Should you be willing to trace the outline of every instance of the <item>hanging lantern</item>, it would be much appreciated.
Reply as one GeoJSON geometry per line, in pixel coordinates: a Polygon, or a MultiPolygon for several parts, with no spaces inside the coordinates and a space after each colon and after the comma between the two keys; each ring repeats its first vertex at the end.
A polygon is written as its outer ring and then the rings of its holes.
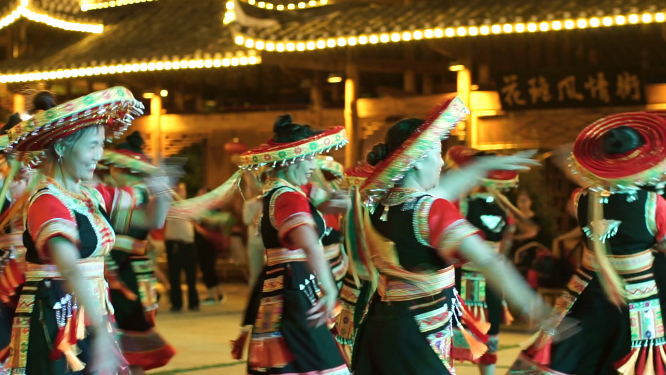
{"type": "Polygon", "coordinates": [[[246,151],[247,151],[247,146],[239,141],[239,138],[235,137],[231,142],[227,142],[224,146],[224,149],[226,153],[233,155],[240,154],[246,151]]]}

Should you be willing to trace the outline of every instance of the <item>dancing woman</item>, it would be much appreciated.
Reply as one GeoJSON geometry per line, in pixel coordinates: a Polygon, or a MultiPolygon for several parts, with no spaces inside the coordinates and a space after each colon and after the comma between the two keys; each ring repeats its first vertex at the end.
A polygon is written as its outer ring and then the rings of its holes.
{"type": "MultiPolygon", "coordinates": [[[[267,264],[256,285],[244,318],[244,333],[234,344],[234,357],[239,358],[246,337],[251,334],[248,359],[248,374],[309,374],[345,375],[349,372],[332,335],[325,324],[331,316],[337,300],[338,291],[320,241],[326,231],[325,220],[300,187],[306,185],[315,169],[314,156],[319,153],[342,146],[347,142],[343,128],[339,127],[322,132],[315,132],[308,126],[293,124],[289,115],[278,117],[274,127],[274,137],[265,145],[241,155],[241,163],[245,166],[272,165],[274,169],[264,185],[263,208],[260,230],[266,248],[267,264]]],[[[339,213],[348,206],[343,200],[333,200],[320,207],[327,207],[330,213],[339,213]]]]}
{"type": "MultiPolygon", "coordinates": [[[[120,342],[123,354],[129,364],[132,375],[141,375],[146,371],[164,366],[175,354],[175,350],[155,330],[155,315],[158,307],[157,302],[156,282],[151,259],[146,255],[149,230],[141,228],[130,228],[127,232],[117,232],[115,244],[112,250],[106,257],[106,271],[115,318],[120,334],[120,342]]],[[[103,163],[109,166],[110,176],[116,188],[133,188],[138,207],[144,208],[149,199],[148,193],[142,183],[143,178],[148,177],[158,169],[151,164],[142,150],[143,140],[139,132],[134,132],[122,143],[117,146],[115,151],[107,151],[104,156],[103,163]]]]}
{"type": "MultiPolygon", "coordinates": [[[[490,324],[487,343],[488,349],[480,358],[474,359],[470,349],[462,337],[454,337],[454,345],[452,356],[455,360],[470,361],[478,364],[482,374],[487,375],[494,374],[497,360],[497,353],[500,323],[510,324],[512,318],[508,310],[504,305],[502,296],[495,293],[488,287],[486,278],[480,273],[473,263],[466,263],[459,268],[456,273],[456,287],[460,294],[462,300],[476,319],[490,324]]],[[[508,211],[501,206],[496,199],[498,189],[505,189],[517,186],[518,182],[518,173],[514,171],[490,171],[482,181],[482,185],[463,198],[459,199],[460,212],[468,221],[482,232],[487,245],[498,254],[505,254],[511,246],[511,240],[514,230],[508,211]]],[[[446,156],[446,164],[448,169],[457,169],[469,164],[479,157],[491,155],[486,153],[463,146],[455,146],[448,150],[446,156]]]]}
{"type": "Polygon", "coordinates": [[[26,278],[14,320],[8,366],[10,373],[36,375],[74,372],[107,374],[116,372],[125,365],[110,330],[113,311],[104,280],[104,256],[114,247],[115,231],[125,231],[129,228],[151,228],[163,225],[169,205],[168,187],[161,178],[146,179],[145,183],[155,198],[148,203],[145,209],[134,209],[135,200],[130,190],[103,186],[91,188],[80,182],[92,180],[96,165],[100,161],[107,136],[119,135],[128,127],[133,117],[142,113],[141,106],[126,88],[115,87],[88,95],[40,113],[9,130],[10,148],[19,153],[45,150],[46,160],[42,168],[45,178],[30,199],[27,214],[27,226],[24,238],[27,266],[26,278]]]}
{"type": "Polygon", "coordinates": [[[654,257],[651,249],[656,245],[662,248],[666,237],[666,201],[656,193],[639,189],[644,186],[662,186],[666,169],[664,146],[666,135],[666,118],[651,113],[638,112],[612,115],[594,122],[581,132],[574,143],[572,157],[574,169],[589,187],[577,192],[575,198],[577,217],[586,242],[582,264],[570,281],[565,292],[556,304],[551,324],[543,326],[530,346],[520,354],[510,370],[509,374],[568,374],[587,375],[626,374],[649,375],[666,373],[666,357],[663,315],[653,268],[654,257]],[[580,320],[580,331],[562,342],[552,343],[552,333],[558,328],[557,324],[564,316],[580,320]]]}
{"type": "MultiPolygon", "coordinates": [[[[479,356],[486,348],[478,339],[484,333],[468,314],[459,317],[462,308],[454,289],[455,279],[453,262],[474,261],[479,270],[489,279],[489,284],[503,288],[508,301],[523,311],[538,316],[545,309],[544,305],[505,259],[487,246],[474,227],[460,215],[457,208],[446,200],[429,195],[427,191],[437,187],[442,166],[441,141],[467,111],[461,100],[457,97],[438,108],[437,113],[427,120],[409,119],[399,121],[388,130],[385,143],[376,145],[367,157],[368,162],[376,167],[361,189],[370,199],[368,211],[360,211],[353,216],[367,244],[364,264],[370,269],[375,268],[379,275],[378,288],[366,312],[355,342],[353,366],[356,375],[450,374],[454,372],[451,354],[454,324],[461,329],[463,321],[472,332],[462,331],[463,335],[479,356]]],[[[517,165],[530,163],[528,159],[516,157],[489,157],[477,170],[483,173],[465,178],[462,182],[475,182],[489,170],[522,168],[517,165]]]]}

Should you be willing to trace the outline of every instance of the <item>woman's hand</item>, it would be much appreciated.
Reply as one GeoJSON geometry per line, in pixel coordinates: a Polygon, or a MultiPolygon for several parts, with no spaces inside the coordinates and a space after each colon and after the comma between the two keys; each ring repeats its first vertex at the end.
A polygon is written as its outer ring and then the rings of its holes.
{"type": "MultiPolygon", "coordinates": [[[[338,293],[334,291],[329,291],[324,294],[311,309],[307,311],[308,318],[307,318],[311,325],[315,327],[319,327],[327,323],[328,319],[333,316],[333,313],[336,306],[338,293]]],[[[338,288],[333,288],[336,290],[338,288]]]]}
{"type": "Polygon", "coordinates": [[[317,209],[323,213],[328,214],[346,214],[351,207],[351,200],[348,191],[340,190],[331,193],[329,199],[319,205],[317,209]]]}
{"type": "Polygon", "coordinates": [[[91,341],[92,353],[92,370],[95,371],[101,375],[112,375],[117,373],[120,368],[124,365],[121,359],[119,350],[111,333],[101,324],[94,330],[94,334],[91,341]]]}
{"type": "Polygon", "coordinates": [[[520,171],[526,171],[530,169],[530,167],[542,165],[536,160],[531,158],[536,154],[537,150],[529,150],[527,151],[521,151],[509,156],[483,156],[476,158],[478,165],[486,171],[497,170],[520,171]]]}
{"type": "Polygon", "coordinates": [[[250,330],[244,328],[239,335],[235,340],[231,340],[231,355],[232,359],[239,360],[243,359],[243,354],[248,338],[250,334],[250,330]]]}

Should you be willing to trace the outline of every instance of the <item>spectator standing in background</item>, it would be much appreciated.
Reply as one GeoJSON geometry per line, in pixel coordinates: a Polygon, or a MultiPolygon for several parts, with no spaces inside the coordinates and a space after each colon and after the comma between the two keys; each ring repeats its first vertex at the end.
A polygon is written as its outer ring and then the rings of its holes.
{"type": "MultiPolygon", "coordinates": [[[[199,311],[199,299],[196,287],[197,280],[196,261],[197,263],[195,244],[195,232],[194,225],[191,221],[173,218],[167,218],[165,228],[165,242],[167,254],[168,274],[170,288],[171,312],[181,312],[183,305],[181,283],[181,271],[185,271],[188,288],[188,307],[190,311],[199,311]]],[[[187,193],[185,184],[181,182],[177,185],[176,194],[185,200],[187,193]]]]}
{"type": "MultiPolygon", "coordinates": [[[[225,298],[220,286],[220,282],[216,271],[216,267],[218,251],[212,242],[210,234],[214,229],[206,224],[204,221],[195,226],[195,241],[197,258],[204,282],[207,288],[208,294],[207,298],[202,301],[202,305],[214,305],[219,301],[221,304],[225,298]]],[[[209,192],[209,188],[201,188],[196,196],[200,196],[209,192]]]]}

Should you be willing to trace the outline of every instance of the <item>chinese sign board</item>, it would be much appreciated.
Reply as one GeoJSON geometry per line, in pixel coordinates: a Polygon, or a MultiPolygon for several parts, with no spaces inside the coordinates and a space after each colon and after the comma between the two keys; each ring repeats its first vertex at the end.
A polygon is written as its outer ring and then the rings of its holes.
{"type": "Polygon", "coordinates": [[[644,82],[636,71],[620,70],[616,71],[590,70],[590,71],[571,73],[562,72],[554,73],[535,72],[507,73],[499,75],[496,79],[503,109],[508,110],[558,108],[612,106],[628,106],[645,104],[644,82]]]}

